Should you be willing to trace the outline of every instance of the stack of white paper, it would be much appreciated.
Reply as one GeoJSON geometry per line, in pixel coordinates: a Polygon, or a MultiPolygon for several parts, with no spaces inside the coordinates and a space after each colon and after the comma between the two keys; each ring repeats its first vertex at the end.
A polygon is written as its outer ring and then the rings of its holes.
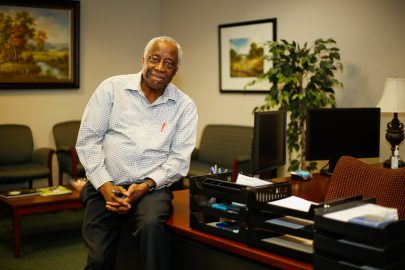
{"type": "Polygon", "coordinates": [[[300,211],[307,212],[310,210],[311,205],[318,205],[317,203],[313,202],[294,196],[289,196],[289,197],[282,199],[274,201],[268,202],[268,204],[274,205],[276,206],[288,208],[300,211]]]}
{"type": "Polygon", "coordinates": [[[398,220],[398,213],[397,209],[385,207],[373,204],[366,204],[351,208],[330,213],[324,215],[324,217],[340,221],[347,222],[355,218],[363,216],[377,216],[382,218],[386,221],[393,221],[398,220]]]}
{"type": "Polygon", "coordinates": [[[236,184],[238,184],[251,187],[264,186],[272,184],[272,182],[270,182],[253,177],[250,177],[240,174],[239,173],[236,182],[236,184]]]}

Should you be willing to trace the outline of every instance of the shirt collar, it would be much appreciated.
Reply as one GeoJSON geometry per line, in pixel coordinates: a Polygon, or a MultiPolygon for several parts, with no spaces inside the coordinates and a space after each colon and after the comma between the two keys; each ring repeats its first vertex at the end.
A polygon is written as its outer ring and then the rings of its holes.
{"type": "MultiPolygon", "coordinates": [[[[154,103],[154,105],[162,103],[166,103],[169,99],[170,100],[176,101],[178,99],[177,94],[176,87],[171,83],[169,83],[166,87],[164,91],[162,96],[156,101],[158,103],[154,103]]],[[[125,87],[125,89],[139,92],[140,95],[145,96],[141,93],[141,89],[140,84],[141,80],[142,72],[141,72],[134,74],[131,78],[127,83],[125,87]]]]}

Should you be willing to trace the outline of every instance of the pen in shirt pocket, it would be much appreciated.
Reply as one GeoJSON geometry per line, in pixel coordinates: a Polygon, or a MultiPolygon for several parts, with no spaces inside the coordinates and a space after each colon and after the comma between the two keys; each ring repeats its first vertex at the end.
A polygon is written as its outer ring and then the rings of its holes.
{"type": "Polygon", "coordinates": [[[166,126],[166,122],[165,121],[162,125],[161,130],[161,132],[163,132],[166,126]]]}

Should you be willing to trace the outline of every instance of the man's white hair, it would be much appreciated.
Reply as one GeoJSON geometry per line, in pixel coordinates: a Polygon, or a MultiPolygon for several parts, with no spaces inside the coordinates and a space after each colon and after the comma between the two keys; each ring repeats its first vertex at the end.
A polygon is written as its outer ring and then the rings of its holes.
{"type": "Polygon", "coordinates": [[[178,53],[178,59],[177,68],[180,66],[182,58],[182,54],[183,54],[180,44],[177,41],[170,37],[166,36],[159,36],[161,37],[156,37],[150,40],[145,47],[143,56],[146,61],[147,55],[148,53],[154,43],[158,41],[166,41],[171,43],[177,47],[178,53]]]}

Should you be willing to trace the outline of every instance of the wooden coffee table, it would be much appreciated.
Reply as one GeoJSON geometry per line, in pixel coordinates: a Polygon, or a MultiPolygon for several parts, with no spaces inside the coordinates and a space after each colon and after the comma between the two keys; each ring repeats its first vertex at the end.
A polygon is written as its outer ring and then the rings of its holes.
{"type": "Polygon", "coordinates": [[[82,208],[83,206],[79,200],[79,191],[69,186],[66,186],[72,190],[71,194],[48,196],[33,195],[33,196],[17,198],[7,199],[0,196],[0,209],[12,215],[13,225],[14,253],[15,258],[20,258],[20,240],[21,236],[20,232],[21,228],[21,216],[28,215],[54,212],[82,208]]]}

